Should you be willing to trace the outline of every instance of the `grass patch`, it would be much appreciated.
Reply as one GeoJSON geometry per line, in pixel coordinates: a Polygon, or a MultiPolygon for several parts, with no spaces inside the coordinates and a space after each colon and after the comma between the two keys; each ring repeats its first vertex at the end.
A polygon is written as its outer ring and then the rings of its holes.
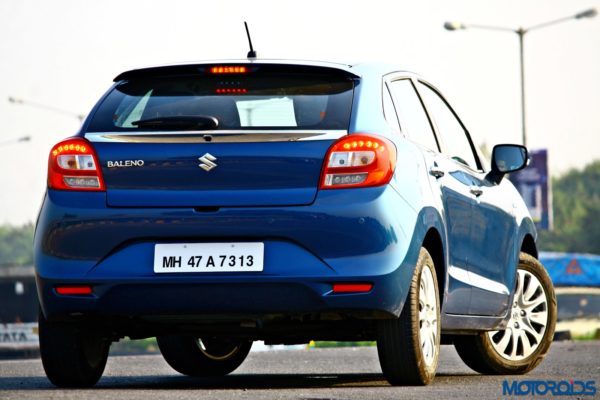
{"type": "Polygon", "coordinates": [[[155,338],[150,338],[137,340],[133,340],[126,338],[112,344],[110,349],[111,353],[118,354],[154,354],[159,352],[158,346],[155,338]]]}
{"type": "Polygon", "coordinates": [[[308,346],[310,348],[325,348],[346,347],[371,347],[376,346],[376,341],[317,341],[315,342],[310,342],[308,346]]]}
{"type": "Polygon", "coordinates": [[[593,332],[589,332],[585,334],[573,336],[573,340],[578,341],[586,341],[599,340],[600,338],[600,329],[599,331],[593,332]]]}

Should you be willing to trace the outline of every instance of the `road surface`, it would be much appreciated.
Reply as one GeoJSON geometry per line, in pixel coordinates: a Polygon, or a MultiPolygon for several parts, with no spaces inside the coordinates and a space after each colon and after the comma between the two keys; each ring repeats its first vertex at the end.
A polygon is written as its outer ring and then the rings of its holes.
{"type": "MultiPolygon", "coordinates": [[[[432,385],[425,387],[392,387],[386,382],[381,373],[375,348],[349,348],[259,352],[252,352],[242,366],[230,376],[213,379],[190,378],[177,374],[165,363],[160,355],[110,356],[104,375],[95,388],[83,390],[64,390],[55,388],[46,379],[39,359],[0,361],[0,399],[127,399],[304,399],[308,400],[325,399],[474,399],[503,398],[503,381],[525,380],[548,381],[594,381],[595,388],[600,389],[600,341],[590,342],[555,342],[542,365],[526,376],[482,376],[475,373],[463,364],[451,346],[443,346],[437,377],[432,385]]],[[[564,399],[575,398],[591,398],[595,396],[559,396],[564,399]]],[[[536,396],[536,398],[552,398],[552,396],[536,396]]]]}

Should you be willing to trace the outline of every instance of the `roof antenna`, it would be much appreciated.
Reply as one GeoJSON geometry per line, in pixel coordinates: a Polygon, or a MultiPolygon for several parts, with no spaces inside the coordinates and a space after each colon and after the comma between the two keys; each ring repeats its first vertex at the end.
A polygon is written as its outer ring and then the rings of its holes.
{"type": "Polygon", "coordinates": [[[244,23],[248,39],[250,50],[247,54],[247,58],[257,58],[257,53],[254,51],[250,35],[248,27],[246,20],[244,23]]]}

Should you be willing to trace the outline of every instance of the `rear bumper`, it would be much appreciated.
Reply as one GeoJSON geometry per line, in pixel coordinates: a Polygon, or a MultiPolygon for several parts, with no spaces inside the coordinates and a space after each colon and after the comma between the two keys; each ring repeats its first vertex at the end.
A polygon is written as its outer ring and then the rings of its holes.
{"type": "Polygon", "coordinates": [[[93,294],[88,296],[63,296],[55,293],[55,285],[65,285],[65,279],[51,279],[37,278],[45,315],[51,319],[85,315],[110,318],[198,316],[207,320],[227,317],[231,319],[261,318],[278,315],[297,316],[308,314],[336,313],[355,318],[382,318],[385,314],[389,318],[398,313],[406,295],[402,285],[397,285],[410,274],[411,266],[403,265],[391,274],[382,276],[361,277],[358,281],[374,283],[373,289],[369,293],[349,294],[332,294],[332,282],[356,281],[356,277],[314,277],[266,278],[254,279],[239,277],[227,279],[209,279],[198,277],[104,280],[90,279],[73,281],[73,284],[89,284],[93,286],[93,294]]]}
{"type": "Polygon", "coordinates": [[[36,229],[35,256],[38,290],[42,308],[47,318],[67,318],[75,316],[92,316],[96,318],[142,318],[164,316],[196,316],[207,319],[226,315],[241,319],[252,316],[336,313],[367,318],[382,318],[400,315],[421,244],[416,228],[417,214],[391,189],[386,187],[361,190],[322,191],[311,206],[259,208],[224,208],[211,212],[198,212],[191,208],[107,208],[104,193],[74,193],[51,191],[47,194],[36,229]],[[259,241],[265,243],[265,264],[263,273],[201,273],[157,274],[153,272],[154,243],[212,242],[259,241]],[[358,294],[333,294],[331,285],[337,282],[368,282],[374,284],[371,292],[358,294]],[[61,296],[53,289],[58,285],[93,285],[93,296],[61,296]]]}

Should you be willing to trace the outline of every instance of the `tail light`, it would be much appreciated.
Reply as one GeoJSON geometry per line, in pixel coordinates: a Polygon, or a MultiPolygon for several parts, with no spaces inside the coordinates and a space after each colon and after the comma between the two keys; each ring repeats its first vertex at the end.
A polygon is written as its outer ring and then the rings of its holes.
{"type": "Polygon", "coordinates": [[[394,173],[396,158],[396,148],[392,142],[382,137],[364,134],[353,134],[344,137],[332,145],[326,156],[321,180],[320,189],[326,189],[381,186],[389,183],[394,173]]]}
{"type": "Polygon", "coordinates": [[[210,68],[210,72],[213,74],[243,74],[248,72],[248,71],[246,66],[229,66],[225,65],[227,66],[214,66],[210,68]]]}
{"type": "Polygon", "coordinates": [[[53,189],[66,190],[104,191],[105,187],[97,157],[92,145],[86,140],[82,138],[70,138],[55,145],[51,151],[49,156],[48,175],[48,186],[53,189]]]}
{"type": "Polygon", "coordinates": [[[216,88],[214,92],[217,94],[247,94],[248,90],[245,88],[216,88]]]}

